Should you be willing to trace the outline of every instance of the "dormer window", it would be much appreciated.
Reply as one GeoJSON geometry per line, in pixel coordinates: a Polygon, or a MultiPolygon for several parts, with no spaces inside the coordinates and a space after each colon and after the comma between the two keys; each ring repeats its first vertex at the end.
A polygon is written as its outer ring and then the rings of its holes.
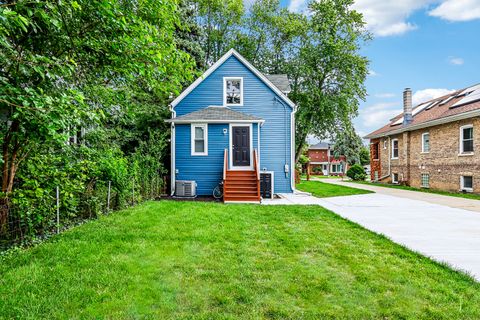
{"type": "Polygon", "coordinates": [[[243,106],[243,78],[239,77],[224,77],[224,106],[243,106]]]}

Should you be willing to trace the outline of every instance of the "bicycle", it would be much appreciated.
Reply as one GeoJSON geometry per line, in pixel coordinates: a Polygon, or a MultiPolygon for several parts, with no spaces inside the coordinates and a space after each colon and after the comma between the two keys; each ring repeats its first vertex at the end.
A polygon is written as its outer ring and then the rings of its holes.
{"type": "Polygon", "coordinates": [[[222,180],[213,190],[213,197],[217,200],[218,200],[222,198],[224,193],[223,190],[223,182],[222,180]]]}

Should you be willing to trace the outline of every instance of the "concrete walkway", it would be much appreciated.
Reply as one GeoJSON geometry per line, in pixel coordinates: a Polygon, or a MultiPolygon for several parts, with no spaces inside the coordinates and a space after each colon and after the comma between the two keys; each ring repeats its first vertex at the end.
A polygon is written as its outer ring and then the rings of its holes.
{"type": "Polygon", "coordinates": [[[447,206],[452,208],[456,208],[479,212],[480,214],[480,200],[468,199],[437,194],[414,191],[405,190],[372,185],[368,185],[345,181],[338,179],[317,179],[319,181],[332,184],[341,185],[367,190],[373,191],[379,194],[389,195],[402,198],[424,201],[435,204],[447,206]]]}
{"type": "Polygon", "coordinates": [[[353,222],[357,223],[370,230],[384,235],[393,241],[434,259],[440,262],[446,262],[454,268],[465,271],[480,281],[480,213],[419,200],[379,193],[319,199],[307,194],[296,194],[284,195],[282,199],[263,201],[265,205],[291,205],[296,204],[305,205],[309,204],[320,205],[353,222]]]}

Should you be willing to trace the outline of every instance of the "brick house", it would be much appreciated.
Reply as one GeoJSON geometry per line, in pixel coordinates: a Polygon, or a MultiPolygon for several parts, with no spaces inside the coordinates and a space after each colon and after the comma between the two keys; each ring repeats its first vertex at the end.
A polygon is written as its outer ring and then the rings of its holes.
{"type": "Polygon", "coordinates": [[[328,175],[334,175],[343,176],[346,171],[347,166],[346,157],[342,156],[335,158],[332,148],[333,146],[330,144],[321,142],[310,146],[307,152],[307,155],[310,160],[307,166],[307,170],[309,170],[309,174],[328,175]]]}
{"type": "Polygon", "coordinates": [[[366,136],[370,141],[371,169],[371,180],[389,183],[399,183],[418,188],[428,188],[451,191],[459,191],[480,193],[480,128],[480,85],[475,85],[423,103],[413,108],[412,103],[412,92],[408,87],[404,92],[404,112],[392,119],[388,124],[366,136]]]}

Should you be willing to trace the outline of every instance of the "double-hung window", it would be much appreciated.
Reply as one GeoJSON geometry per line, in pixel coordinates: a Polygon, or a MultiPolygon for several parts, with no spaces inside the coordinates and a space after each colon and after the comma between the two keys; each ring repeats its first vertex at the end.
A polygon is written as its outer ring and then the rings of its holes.
{"type": "Polygon", "coordinates": [[[392,159],[398,159],[399,155],[399,148],[398,139],[393,139],[391,145],[392,143],[392,159]]]}
{"type": "Polygon", "coordinates": [[[422,153],[429,153],[430,149],[430,137],[429,133],[423,133],[422,136],[422,153]]]}
{"type": "Polygon", "coordinates": [[[460,129],[460,153],[463,154],[470,154],[474,152],[473,128],[473,125],[465,125],[467,126],[462,126],[460,129]]]}
{"type": "Polygon", "coordinates": [[[208,155],[208,128],[207,124],[191,124],[191,155],[195,156],[208,155]]]}
{"type": "Polygon", "coordinates": [[[239,77],[224,77],[224,106],[243,106],[243,78],[239,77]]]}

